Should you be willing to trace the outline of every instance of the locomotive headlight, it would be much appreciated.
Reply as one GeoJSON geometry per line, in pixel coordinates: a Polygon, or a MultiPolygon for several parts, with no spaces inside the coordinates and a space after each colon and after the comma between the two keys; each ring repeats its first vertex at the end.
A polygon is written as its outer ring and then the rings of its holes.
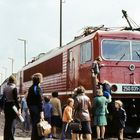
{"type": "Polygon", "coordinates": [[[116,92],[118,88],[117,85],[112,85],[111,88],[112,91],[115,92],[116,92]]]}
{"type": "Polygon", "coordinates": [[[136,70],[135,69],[135,65],[134,64],[130,64],[129,66],[129,70],[132,71],[136,70]]]}

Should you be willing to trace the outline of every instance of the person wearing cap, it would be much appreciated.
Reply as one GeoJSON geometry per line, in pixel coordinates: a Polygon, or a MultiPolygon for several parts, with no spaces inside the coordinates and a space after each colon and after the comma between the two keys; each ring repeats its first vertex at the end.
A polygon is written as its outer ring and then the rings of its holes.
{"type": "Polygon", "coordinates": [[[42,120],[44,119],[43,106],[43,100],[42,91],[40,85],[40,84],[42,81],[42,77],[43,77],[41,73],[35,73],[32,77],[33,84],[32,85],[29,89],[28,91],[27,100],[26,98],[27,102],[27,103],[29,110],[31,118],[32,127],[31,140],[43,140],[46,138],[38,136],[37,129],[37,123],[39,123],[41,119],[42,120]]]}
{"type": "Polygon", "coordinates": [[[113,121],[114,127],[118,135],[118,140],[123,140],[123,135],[125,126],[126,118],[127,118],[125,109],[122,107],[123,105],[122,101],[118,100],[116,100],[115,103],[115,109],[113,113],[113,121]]]}
{"type": "Polygon", "coordinates": [[[15,120],[17,116],[21,114],[21,110],[19,104],[17,94],[18,94],[17,92],[16,83],[16,79],[14,75],[11,75],[8,80],[7,84],[3,91],[3,99],[5,103],[4,104],[4,109],[5,119],[4,134],[4,140],[14,140],[15,124],[15,120]],[[18,111],[17,115],[14,110],[13,111],[13,106],[16,106],[18,110],[18,111]]]}

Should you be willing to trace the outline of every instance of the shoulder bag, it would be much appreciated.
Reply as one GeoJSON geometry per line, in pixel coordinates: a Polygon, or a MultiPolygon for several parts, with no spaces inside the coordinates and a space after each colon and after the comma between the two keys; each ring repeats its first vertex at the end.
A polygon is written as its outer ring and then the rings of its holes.
{"type": "Polygon", "coordinates": [[[70,122],[69,126],[72,131],[81,131],[82,128],[81,121],[76,119],[77,120],[75,120],[71,122],[70,122]]]}

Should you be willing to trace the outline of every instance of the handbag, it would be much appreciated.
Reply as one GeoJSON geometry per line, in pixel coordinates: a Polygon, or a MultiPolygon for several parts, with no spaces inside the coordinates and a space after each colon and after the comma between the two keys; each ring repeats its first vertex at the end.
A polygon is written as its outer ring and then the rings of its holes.
{"type": "Polygon", "coordinates": [[[44,120],[40,120],[39,124],[38,122],[37,125],[37,131],[39,136],[42,136],[47,137],[49,133],[50,135],[51,131],[51,126],[48,122],[44,120]]]}
{"type": "Polygon", "coordinates": [[[81,131],[82,128],[81,121],[77,120],[79,121],[75,120],[71,122],[70,122],[69,126],[72,131],[81,131]]]}

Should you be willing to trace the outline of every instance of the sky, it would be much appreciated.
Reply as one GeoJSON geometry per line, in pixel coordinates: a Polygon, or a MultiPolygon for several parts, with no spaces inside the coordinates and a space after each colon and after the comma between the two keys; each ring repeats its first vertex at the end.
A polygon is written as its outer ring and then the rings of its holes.
{"type": "MultiPolygon", "coordinates": [[[[38,54],[47,52],[48,51],[59,46],[59,10],[60,0],[0,0],[0,77],[2,72],[1,82],[2,81],[11,74],[12,61],[8,58],[13,58],[14,62],[13,66],[14,66],[13,72],[15,73],[19,71],[24,65],[24,46],[23,42],[18,40],[19,38],[27,40],[27,62],[31,61],[33,57],[37,56],[38,54]]],[[[123,9],[127,11],[128,15],[140,26],[140,15],[139,17],[140,10],[139,6],[140,4],[140,0],[64,0],[63,3],[63,15],[62,13],[63,19],[63,45],[73,40],[74,37],[81,34],[84,28],[88,26],[95,26],[104,25],[107,27],[114,27],[127,26],[127,22],[122,16],[121,10],[123,9]]]]}

